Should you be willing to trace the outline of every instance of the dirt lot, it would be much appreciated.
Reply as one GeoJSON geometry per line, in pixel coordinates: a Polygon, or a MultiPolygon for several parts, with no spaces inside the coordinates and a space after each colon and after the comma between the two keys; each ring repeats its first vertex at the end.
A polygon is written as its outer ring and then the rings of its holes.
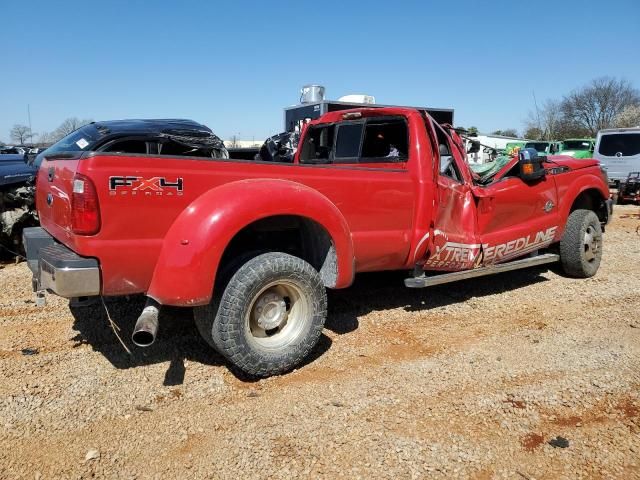
{"type": "MultiPolygon", "coordinates": [[[[588,280],[570,280],[547,270],[521,271],[418,291],[405,289],[398,274],[363,275],[350,290],[330,293],[330,316],[321,342],[309,364],[285,376],[253,382],[232,371],[199,338],[188,310],[164,310],[158,344],[128,356],[111,331],[102,305],[71,309],[66,300],[50,297],[47,308],[35,308],[26,264],[6,265],[0,271],[0,478],[296,478],[508,478],[515,479],[600,478],[640,478],[640,235],[640,207],[619,207],[605,237],[604,263],[596,277],[588,280]],[[547,442],[559,436],[569,441],[566,448],[554,447],[547,442]]],[[[142,305],[141,298],[107,300],[107,306],[126,341],[142,305]]]]}

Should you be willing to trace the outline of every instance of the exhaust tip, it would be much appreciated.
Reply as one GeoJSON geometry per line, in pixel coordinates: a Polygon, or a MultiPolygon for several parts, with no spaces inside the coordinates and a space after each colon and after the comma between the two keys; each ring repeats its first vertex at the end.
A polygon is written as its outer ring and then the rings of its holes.
{"type": "Polygon", "coordinates": [[[138,331],[134,331],[132,335],[132,340],[135,345],[141,347],[147,347],[153,344],[155,340],[155,335],[151,332],[143,330],[138,331]]]}
{"type": "Polygon", "coordinates": [[[153,344],[156,338],[158,327],[159,310],[157,305],[148,300],[147,304],[136,322],[131,338],[133,343],[137,346],[142,347],[147,347],[153,344]]]}

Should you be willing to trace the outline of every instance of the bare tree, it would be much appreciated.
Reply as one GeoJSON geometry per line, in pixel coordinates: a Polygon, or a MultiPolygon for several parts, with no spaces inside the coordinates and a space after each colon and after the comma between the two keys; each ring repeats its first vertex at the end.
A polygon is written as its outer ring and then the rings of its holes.
{"type": "Polygon", "coordinates": [[[566,121],[582,127],[593,137],[599,130],[614,126],[616,116],[629,106],[640,104],[640,91],[634,87],[626,80],[609,77],[603,77],[594,80],[589,84],[566,95],[561,102],[561,109],[566,121]]]}
{"type": "Polygon", "coordinates": [[[20,145],[25,145],[26,142],[34,136],[29,127],[25,125],[15,124],[10,132],[10,136],[12,140],[20,145]]]}
{"type": "Polygon", "coordinates": [[[43,132],[38,135],[38,144],[42,146],[47,146],[53,143],[54,143],[54,134],[50,132],[43,132]]]}
{"type": "Polygon", "coordinates": [[[57,141],[61,139],[79,128],[92,122],[92,119],[83,119],[81,120],[76,117],[72,117],[64,120],[58,128],[52,132],[52,141],[57,141]]]}
{"type": "Polygon", "coordinates": [[[626,127],[640,127],[640,105],[629,105],[617,115],[615,119],[615,127],[625,128],[626,127]]]}
{"type": "Polygon", "coordinates": [[[548,100],[543,103],[541,107],[529,112],[529,115],[525,123],[526,128],[530,134],[535,133],[537,138],[533,138],[525,135],[526,138],[531,138],[537,140],[553,140],[557,138],[564,119],[560,103],[553,100],[548,100]]]}

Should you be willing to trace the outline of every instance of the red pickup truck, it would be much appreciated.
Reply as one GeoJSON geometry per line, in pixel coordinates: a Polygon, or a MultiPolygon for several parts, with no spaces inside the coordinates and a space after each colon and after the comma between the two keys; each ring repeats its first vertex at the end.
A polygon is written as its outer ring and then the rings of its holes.
{"type": "MultiPolygon", "coordinates": [[[[326,288],[348,288],[357,272],[407,269],[406,287],[421,287],[558,261],[568,276],[589,277],[595,274],[601,261],[603,232],[611,211],[607,178],[597,161],[558,156],[539,157],[526,150],[491,175],[480,177],[468,167],[460,138],[450,126],[439,125],[423,110],[396,107],[358,109],[329,113],[305,126],[293,162],[283,163],[166,154],[147,137],[143,150],[93,148],[115,126],[107,122],[92,124],[69,153],[58,147],[45,154],[37,178],[37,205],[42,227],[24,230],[24,240],[35,292],[48,291],[66,297],[144,293],[149,299],[134,329],[133,342],[142,346],[150,345],[156,337],[158,310],[162,305],[193,307],[196,324],[204,339],[241,370],[258,377],[279,374],[298,366],[318,341],[326,316],[326,288]]],[[[136,143],[134,131],[127,140],[136,143]]]]}

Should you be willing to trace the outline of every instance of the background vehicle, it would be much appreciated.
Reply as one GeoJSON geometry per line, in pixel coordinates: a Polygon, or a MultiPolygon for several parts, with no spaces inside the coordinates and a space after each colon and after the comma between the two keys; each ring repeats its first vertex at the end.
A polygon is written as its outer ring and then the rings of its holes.
{"type": "Polygon", "coordinates": [[[326,288],[348,288],[358,271],[411,270],[405,286],[418,288],[559,261],[568,275],[588,278],[596,273],[602,256],[602,232],[611,212],[606,180],[597,162],[560,157],[548,164],[532,150],[510,160],[500,170],[480,177],[469,169],[461,139],[452,128],[440,126],[425,110],[388,107],[331,112],[305,126],[293,161],[255,161],[189,157],[157,154],[147,138],[140,154],[125,153],[119,148],[89,151],[98,141],[87,137],[111,128],[108,122],[95,124],[92,129],[71,135],[44,153],[38,177],[38,208],[43,228],[25,230],[27,254],[36,292],[48,290],[65,297],[145,293],[148,301],[133,330],[132,341],[139,346],[149,346],[156,338],[160,305],[194,307],[195,321],[203,338],[234,365],[253,376],[280,374],[298,366],[314,347],[322,331],[327,312],[326,288]]]}
{"type": "Polygon", "coordinates": [[[617,196],[618,203],[627,203],[625,202],[640,203],[640,172],[630,172],[626,180],[620,183],[618,191],[618,198],[617,196]]]}
{"type": "Polygon", "coordinates": [[[640,171],[640,127],[633,128],[607,129],[598,132],[596,142],[593,158],[599,160],[606,169],[610,180],[616,187],[622,181],[626,179],[630,172],[640,171]]]}
{"type": "Polygon", "coordinates": [[[527,142],[525,141],[519,141],[515,142],[508,142],[505,147],[505,151],[504,153],[509,156],[513,155],[516,149],[523,149],[525,146],[527,142]]]}
{"type": "Polygon", "coordinates": [[[584,138],[586,139],[566,139],[561,142],[561,151],[562,155],[567,155],[576,158],[592,158],[595,144],[595,139],[584,138]]]}
{"type": "Polygon", "coordinates": [[[525,144],[523,148],[531,148],[536,150],[539,155],[554,155],[559,153],[561,148],[561,142],[551,141],[530,141],[525,144]]]}
{"type": "MultiPolygon", "coordinates": [[[[508,151],[512,153],[514,148],[518,146],[522,147],[526,142],[520,139],[499,135],[484,135],[480,134],[471,138],[472,140],[480,143],[481,147],[479,151],[467,154],[467,158],[469,163],[483,164],[492,160],[498,155],[502,154],[508,151]]],[[[467,141],[467,151],[470,149],[467,141]]]]}
{"type": "Polygon", "coordinates": [[[27,153],[27,149],[22,147],[12,146],[1,146],[0,149],[0,155],[23,155],[27,153]]]}
{"type": "Polygon", "coordinates": [[[22,149],[14,147],[3,147],[0,151],[0,247],[0,258],[7,258],[13,256],[12,252],[16,252],[21,249],[20,245],[22,230],[25,226],[32,226],[37,224],[34,195],[34,181],[36,169],[26,163],[27,156],[22,149]]]}
{"type": "Polygon", "coordinates": [[[191,120],[175,119],[143,119],[139,120],[120,120],[105,122],[92,122],[76,130],[35,157],[34,166],[38,169],[45,156],[58,156],[63,153],[70,158],[79,156],[86,152],[104,152],[157,155],[187,156],[227,158],[228,154],[223,142],[207,127],[191,120]]]}

